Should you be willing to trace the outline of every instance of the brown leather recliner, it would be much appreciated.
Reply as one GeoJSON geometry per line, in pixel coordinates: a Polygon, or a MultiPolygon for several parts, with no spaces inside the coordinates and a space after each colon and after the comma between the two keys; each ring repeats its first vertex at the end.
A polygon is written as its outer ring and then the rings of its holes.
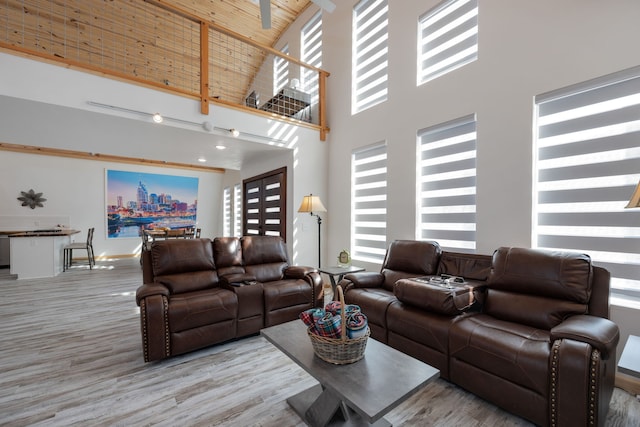
{"type": "Polygon", "coordinates": [[[570,426],[603,425],[613,389],[615,369],[615,352],[619,337],[618,327],[608,319],[609,272],[593,265],[587,255],[563,252],[550,252],[521,248],[500,248],[494,253],[492,270],[488,280],[488,289],[482,313],[464,317],[453,323],[449,332],[450,376],[452,381],[494,403],[539,425],[570,426]]]}
{"type": "Polygon", "coordinates": [[[136,300],[140,308],[142,340],[145,361],[157,360],[259,332],[261,328],[298,318],[299,313],[313,306],[314,299],[321,286],[321,277],[315,268],[290,266],[284,241],[276,236],[249,236],[241,238],[192,239],[174,239],[155,242],[149,250],[142,253],[144,284],[137,289],[136,300]]]}
{"type": "Polygon", "coordinates": [[[150,251],[143,252],[143,270],[144,284],[137,289],[136,298],[140,310],[144,357],[145,361],[157,360],[183,353],[235,338],[237,325],[238,300],[234,292],[222,288],[214,263],[211,239],[173,239],[155,242],[150,251]]]}
{"type": "Polygon", "coordinates": [[[615,352],[619,337],[619,328],[609,319],[609,272],[594,265],[586,254],[518,248],[500,248],[492,255],[467,254],[425,249],[435,243],[404,241],[391,243],[381,273],[351,273],[342,280],[346,302],[360,304],[375,332],[391,346],[438,368],[442,377],[515,414],[543,426],[600,426],[604,424],[614,386],[615,352]],[[425,275],[412,270],[410,266],[430,264],[438,259],[435,271],[464,277],[468,284],[482,285],[485,290],[479,297],[481,306],[462,314],[445,314],[426,308],[434,305],[423,300],[430,294],[413,280],[410,286],[397,279],[425,275]],[[394,270],[388,278],[385,273],[389,268],[406,268],[407,272],[394,270]]]}

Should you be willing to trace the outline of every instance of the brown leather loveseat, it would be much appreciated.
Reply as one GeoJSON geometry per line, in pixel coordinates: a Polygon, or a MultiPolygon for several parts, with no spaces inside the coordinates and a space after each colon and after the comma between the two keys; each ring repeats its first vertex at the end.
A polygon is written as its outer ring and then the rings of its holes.
{"type": "Polygon", "coordinates": [[[312,307],[317,294],[321,288],[321,280],[317,269],[290,265],[285,243],[279,236],[246,236],[241,238],[191,239],[174,239],[155,242],[149,251],[143,251],[143,285],[138,288],[136,298],[140,311],[143,351],[145,361],[159,360],[233,339],[258,333],[262,328],[298,318],[299,313],[312,307]]]}
{"type": "Polygon", "coordinates": [[[464,254],[442,251],[436,242],[396,241],[390,245],[380,273],[351,273],[342,280],[346,302],[360,305],[371,321],[372,336],[439,369],[442,377],[513,413],[541,426],[587,426],[604,425],[614,385],[616,347],[619,339],[619,327],[609,320],[609,272],[594,265],[586,254],[501,247],[492,256],[464,254]],[[477,296],[482,305],[461,314],[445,314],[429,308],[428,295],[418,282],[399,279],[442,273],[465,277],[469,283],[485,288],[477,296]]]}

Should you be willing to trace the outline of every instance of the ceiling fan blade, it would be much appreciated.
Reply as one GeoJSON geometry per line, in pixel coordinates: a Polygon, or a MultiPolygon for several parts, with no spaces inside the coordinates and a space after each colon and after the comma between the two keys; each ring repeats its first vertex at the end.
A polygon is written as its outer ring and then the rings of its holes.
{"type": "Polygon", "coordinates": [[[260,0],[260,11],[262,26],[263,29],[271,29],[271,7],[270,0],[260,0]]]}
{"type": "Polygon", "coordinates": [[[336,6],[331,0],[312,0],[312,2],[328,12],[331,13],[335,10],[336,6]]]}

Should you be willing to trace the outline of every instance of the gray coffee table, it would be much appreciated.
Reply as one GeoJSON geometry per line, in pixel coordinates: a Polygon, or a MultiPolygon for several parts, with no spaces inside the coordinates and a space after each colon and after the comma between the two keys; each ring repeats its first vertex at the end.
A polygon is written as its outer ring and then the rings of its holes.
{"type": "Polygon", "coordinates": [[[439,370],[375,340],[369,338],[363,359],[352,364],[344,365],[336,365],[323,361],[315,355],[304,324],[298,320],[263,329],[260,333],[276,347],[317,380],[320,384],[287,399],[288,403],[309,426],[392,426],[383,416],[424,386],[439,377],[439,370]]]}

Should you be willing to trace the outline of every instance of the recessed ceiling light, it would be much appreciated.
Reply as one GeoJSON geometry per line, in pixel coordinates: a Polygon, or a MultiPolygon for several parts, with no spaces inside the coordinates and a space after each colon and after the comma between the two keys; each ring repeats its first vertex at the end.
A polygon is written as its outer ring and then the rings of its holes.
{"type": "Polygon", "coordinates": [[[202,157],[200,157],[196,160],[199,160],[197,161],[202,163],[206,162],[206,158],[205,158],[201,156],[202,157]]]}
{"type": "Polygon", "coordinates": [[[227,149],[226,148],[226,146],[222,143],[221,142],[216,145],[216,149],[221,150],[227,149]]]}

